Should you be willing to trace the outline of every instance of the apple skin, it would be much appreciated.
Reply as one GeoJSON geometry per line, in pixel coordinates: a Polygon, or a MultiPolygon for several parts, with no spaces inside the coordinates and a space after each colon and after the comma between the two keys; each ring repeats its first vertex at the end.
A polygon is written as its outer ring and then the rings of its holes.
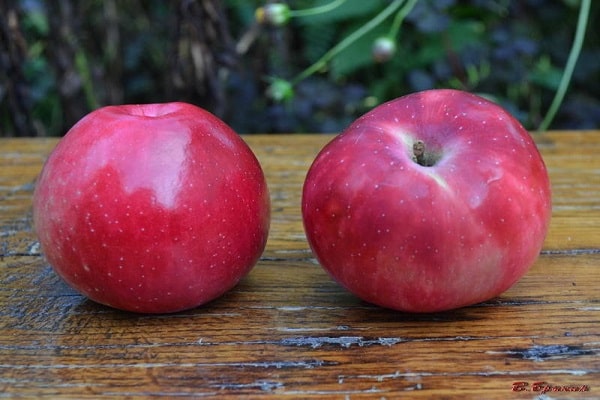
{"type": "Polygon", "coordinates": [[[518,121],[497,105],[476,95],[449,89],[437,89],[411,94],[380,105],[355,121],[321,150],[309,170],[303,187],[302,208],[303,220],[308,242],[321,265],[337,282],[365,301],[388,308],[409,312],[437,312],[479,303],[500,295],[521,278],[535,261],[543,245],[551,217],[551,189],[546,167],[531,137],[518,121]],[[434,162],[430,167],[415,162],[413,146],[419,140],[424,142],[426,152],[434,162]]]}
{"type": "Polygon", "coordinates": [[[57,273],[71,286],[94,301],[119,309],[142,313],[169,313],[196,307],[220,296],[237,284],[256,264],[265,247],[270,221],[270,201],[265,177],[257,159],[245,142],[227,125],[209,112],[187,103],[153,104],[109,106],[94,111],[83,118],[62,138],[45,163],[34,192],[33,203],[34,226],[44,255],[57,273]]]}

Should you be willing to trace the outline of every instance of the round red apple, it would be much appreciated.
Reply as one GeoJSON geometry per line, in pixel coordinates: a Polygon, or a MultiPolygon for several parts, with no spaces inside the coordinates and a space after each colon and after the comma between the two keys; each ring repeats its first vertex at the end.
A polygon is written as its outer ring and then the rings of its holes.
{"type": "Polygon", "coordinates": [[[62,139],[49,157],[41,173],[33,198],[34,225],[44,254],[57,273],[71,286],[94,301],[120,309],[144,313],[166,313],[192,308],[216,298],[234,286],[256,263],[265,247],[270,219],[269,196],[264,176],[258,161],[246,143],[221,120],[204,110],[186,103],[110,106],[99,109],[84,117],[62,139]]]}
{"type": "Polygon", "coordinates": [[[321,151],[308,172],[303,189],[302,208],[304,225],[309,244],[321,264],[335,280],[362,299],[381,306],[411,312],[432,312],[458,308],[487,300],[501,294],[522,277],[537,258],[546,235],[551,213],[551,194],[549,180],[544,163],[531,137],[515,119],[499,106],[478,96],[455,90],[431,90],[409,95],[383,104],[358,119],[321,151]]]}

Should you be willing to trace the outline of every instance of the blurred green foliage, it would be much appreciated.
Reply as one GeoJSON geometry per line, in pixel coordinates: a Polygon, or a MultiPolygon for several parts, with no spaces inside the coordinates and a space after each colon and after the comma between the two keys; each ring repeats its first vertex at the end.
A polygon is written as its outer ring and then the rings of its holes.
{"type": "MultiPolygon", "coordinates": [[[[395,55],[385,63],[375,63],[371,51],[374,40],[389,33],[392,17],[384,21],[338,54],[316,73],[297,83],[287,101],[275,102],[265,94],[271,82],[291,80],[390,4],[389,0],[348,0],[326,12],[315,15],[293,17],[284,26],[267,26],[256,23],[255,10],[269,2],[238,0],[118,0],[65,0],[57,3],[49,0],[1,1],[0,136],[61,135],[84,114],[105,104],[161,102],[178,100],[191,102],[214,112],[241,133],[266,132],[338,132],[358,116],[381,102],[415,91],[438,87],[450,87],[483,94],[502,104],[529,129],[537,129],[555,93],[565,65],[577,23],[579,0],[419,0],[405,19],[396,38],[397,43],[395,55]]],[[[584,129],[600,127],[600,37],[592,21],[565,100],[551,129],[584,129]]],[[[289,0],[290,10],[299,10],[326,5],[333,0],[289,0]]],[[[593,1],[590,21],[598,20],[599,4],[593,1]]]]}

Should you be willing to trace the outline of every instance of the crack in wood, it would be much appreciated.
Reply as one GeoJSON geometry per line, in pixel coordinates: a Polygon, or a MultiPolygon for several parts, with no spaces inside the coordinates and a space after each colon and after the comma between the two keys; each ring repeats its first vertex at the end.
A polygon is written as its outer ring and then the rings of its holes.
{"type": "MultiPolygon", "coordinates": [[[[337,362],[314,359],[306,359],[308,360],[288,361],[284,360],[278,361],[236,362],[220,362],[212,363],[191,362],[187,363],[169,362],[150,362],[140,363],[136,360],[126,361],[116,363],[90,364],[75,364],[77,363],[47,365],[43,364],[38,364],[27,366],[16,366],[15,369],[38,369],[42,370],[49,369],[70,369],[107,368],[166,368],[174,366],[189,368],[221,367],[232,368],[281,369],[313,369],[321,367],[335,366],[340,364],[337,362]]],[[[8,368],[8,365],[0,364],[0,368],[8,368]]]]}
{"type": "Polygon", "coordinates": [[[272,392],[277,389],[283,388],[284,384],[280,382],[276,381],[264,380],[259,380],[249,383],[230,383],[214,384],[209,386],[217,388],[221,390],[230,390],[251,389],[258,389],[265,392],[272,392]]]}
{"type": "Polygon", "coordinates": [[[386,380],[394,380],[399,379],[414,380],[419,378],[434,377],[458,377],[471,376],[480,377],[503,376],[513,376],[548,375],[561,375],[582,376],[599,373],[600,369],[583,370],[569,369],[545,369],[541,370],[528,369],[524,370],[502,370],[488,371],[466,372],[430,372],[426,371],[414,372],[409,371],[405,372],[395,371],[394,373],[380,374],[338,375],[338,384],[346,383],[351,380],[362,380],[367,379],[382,382],[386,380]]]}
{"type": "Polygon", "coordinates": [[[314,348],[318,348],[324,346],[339,346],[343,348],[349,348],[353,346],[364,347],[376,345],[385,346],[392,346],[401,343],[412,342],[455,341],[462,341],[483,340],[490,339],[487,337],[455,336],[447,337],[425,338],[389,337],[382,337],[368,338],[361,336],[346,336],[332,337],[328,336],[322,337],[304,336],[302,337],[292,337],[283,339],[278,343],[285,346],[291,346],[300,347],[304,346],[314,348]]]}
{"type": "Polygon", "coordinates": [[[527,349],[515,348],[495,353],[507,354],[509,357],[520,358],[526,360],[531,360],[537,362],[542,362],[548,359],[558,359],[570,357],[589,355],[596,355],[596,351],[592,349],[585,349],[581,346],[563,345],[535,345],[527,349]]]}
{"type": "Polygon", "coordinates": [[[565,255],[569,256],[578,255],[591,255],[600,254],[600,248],[578,248],[574,249],[560,249],[554,250],[550,249],[546,250],[542,250],[540,254],[543,255],[565,255]]]}
{"type": "Polygon", "coordinates": [[[340,346],[344,348],[348,348],[352,346],[357,346],[362,347],[376,345],[392,346],[398,343],[407,341],[406,339],[393,337],[385,338],[382,337],[369,339],[361,336],[320,337],[309,337],[297,337],[285,338],[280,341],[281,345],[299,347],[304,346],[308,346],[312,348],[317,348],[328,345],[340,346]]]}

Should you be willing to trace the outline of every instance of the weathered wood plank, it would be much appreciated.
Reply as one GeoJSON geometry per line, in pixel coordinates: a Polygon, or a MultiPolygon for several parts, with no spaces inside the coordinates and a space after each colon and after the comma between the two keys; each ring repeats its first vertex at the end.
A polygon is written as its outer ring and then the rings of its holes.
{"type": "Polygon", "coordinates": [[[316,262],[306,244],[300,214],[300,192],[305,173],[316,154],[332,136],[318,135],[246,136],[264,167],[271,191],[273,218],[267,249],[256,268],[231,292],[203,307],[172,315],[148,316],[120,312],[88,301],[66,286],[42,259],[31,225],[31,197],[35,178],[55,139],[0,139],[0,391],[3,397],[94,398],[107,395],[122,398],[172,397],[211,398],[383,398],[534,398],[543,394],[552,398],[600,398],[600,281],[600,135],[595,132],[551,132],[536,137],[550,173],[554,192],[553,222],[541,256],[527,275],[505,294],[482,304],[444,313],[420,315],[393,312],[360,301],[332,281],[316,262]],[[582,392],[550,392],[559,389],[578,389],[582,392]],[[527,391],[513,393],[514,385],[527,391]]]}

